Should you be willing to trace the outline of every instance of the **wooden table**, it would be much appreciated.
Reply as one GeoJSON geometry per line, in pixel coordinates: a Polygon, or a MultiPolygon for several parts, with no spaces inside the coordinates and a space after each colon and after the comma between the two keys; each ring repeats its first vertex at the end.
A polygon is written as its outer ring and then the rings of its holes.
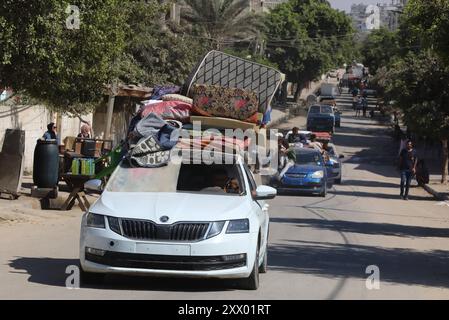
{"type": "Polygon", "coordinates": [[[62,206],[60,210],[71,210],[77,199],[79,206],[83,211],[87,211],[90,206],[89,202],[84,191],[84,183],[94,178],[94,176],[86,175],[81,175],[63,174],[61,177],[67,184],[71,190],[71,192],[69,196],[62,206]]]}

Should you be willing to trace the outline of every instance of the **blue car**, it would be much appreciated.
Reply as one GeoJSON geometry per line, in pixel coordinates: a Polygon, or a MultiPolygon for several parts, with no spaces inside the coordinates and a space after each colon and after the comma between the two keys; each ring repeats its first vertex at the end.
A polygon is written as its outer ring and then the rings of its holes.
{"type": "Polygon", "coordinates": [[[317,150],[309,148],[299,148],[295,150],[296,158],[295,164],[287,170],[284,176],[279,179],[273,178],[271,185],[281,192],[287,192],[292,191],[310,194],[317,194],[323,197],[326,196],[328,188],[332,187],[333,182],[332,173],[332,163],[325,163],[321,153],[317,150]]]}

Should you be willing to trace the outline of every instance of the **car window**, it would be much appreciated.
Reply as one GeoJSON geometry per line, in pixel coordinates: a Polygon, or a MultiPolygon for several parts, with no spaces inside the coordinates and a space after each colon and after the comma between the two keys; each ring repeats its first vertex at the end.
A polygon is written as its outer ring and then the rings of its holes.
{"type": "Polygon", "coordinates": [[[322,106],[321,108],[321,112],[324,113],[332,113],[332,107],[330,106],[322,106]]]}
{"type": "Polygon", "coordinates": [[[296,152],[296,164],[305,165],[316,165],[321,166],[322,164],[322,159],[321,155],[317,152],[296,152]]]}
{"type": "Polygon", "coordinates": [[[156,168],[152,168],[130,167],[126,162],[122,162],[112,175],[106,187],[106,191],[113,192],[183,192],[225,195],[243,195],[245,191],[243,176],[237,164],[220,164],[216,165],[200,164],[179,164],[172,162],[165,166],[156,168]]]}
{"type": "Polygon", "coordinates": [[[255,181],[254,177],[248,165],[244,164],[243,167],[244,165],[245,172],[249,182],[250,189],[251,191],[255,191],[257,189],[257,185],[255,181]]]}
{"type": "Polygon", "coordinates": [[[309,113],[317,114],[315,113],[320,113],[320,106],[312,106],[311,108],[310,106],[309,113]]]}

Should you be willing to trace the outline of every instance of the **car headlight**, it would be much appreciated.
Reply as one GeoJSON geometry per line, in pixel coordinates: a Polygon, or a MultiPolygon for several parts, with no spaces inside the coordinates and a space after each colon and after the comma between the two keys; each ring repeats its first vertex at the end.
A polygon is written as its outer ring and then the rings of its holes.
{"type": "Polygon", "coordinates": [[[220,234],[224,226],[225,222],[226,221],[220,221],[218,222],[213,222],[211,227],[210,228],[206,238],[208,239],[217,235],[220,234]]]}
{"type": "Polygon", "coordinates": [[[238,220],[233,220],[229,221],[229,222],[226,233],[249,233],[249,219],[240,219],[238,220]]]}
{"type": "Polygon", "coordinates": [[[102,215],[96,214],[89,212],[87,216],[86,221],[88,227],[101,228],[105,228],[105,217],[102,215]]]}
{"type": "Polygon", "coordinates": [[[324,176],[324,171],[317,171],[312,174],[311,175],[312,178],[323,178],[324,176]]]}
{"type": "Polygon", "coordinates": [[[114,232],[120,235],[121,235],[121,231],[119,219],[117,217],[113,217],[109,216],[107,218],[108,220],[109,228],[114,232]]]}

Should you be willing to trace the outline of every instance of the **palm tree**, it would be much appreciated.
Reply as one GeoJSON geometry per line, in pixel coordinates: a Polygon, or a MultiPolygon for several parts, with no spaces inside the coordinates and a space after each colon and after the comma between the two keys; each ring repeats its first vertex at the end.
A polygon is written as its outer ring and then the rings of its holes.
{"type": "Polygon", "coordinates": [[[192,30],[196,30],[199,35],[207,38],[216,44],[217,49],[220,49],[222,45],[243,39],[248,40],[255,39],[260,32],[261,28],[261,17],[251,12],[250,13],[249,0],[184,0],[184,5],[181,15],[182,21],[188,24],[192,30]]]}

